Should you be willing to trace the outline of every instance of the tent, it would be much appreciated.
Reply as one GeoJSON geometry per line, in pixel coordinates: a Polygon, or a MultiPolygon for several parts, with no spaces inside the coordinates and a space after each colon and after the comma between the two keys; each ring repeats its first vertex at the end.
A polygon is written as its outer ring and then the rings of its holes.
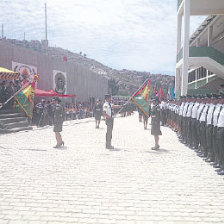
{"type": "Polygon", "coordinates": [[[0,67],[0,79],[7,80],[19,79],[20,74],[16,72],[6,69],[7,68],[0,67]]]}
{"type": "Polygon", "coordinates": [[[42,96],[53,97],[57,96],[55,97],[75,97],[76,95],[77,94],[69,95],[63,95],[59,94],[55,91],[54,90],[46,91],[38,89],[35,89],[34,92],[35,96],[42,96]]]}

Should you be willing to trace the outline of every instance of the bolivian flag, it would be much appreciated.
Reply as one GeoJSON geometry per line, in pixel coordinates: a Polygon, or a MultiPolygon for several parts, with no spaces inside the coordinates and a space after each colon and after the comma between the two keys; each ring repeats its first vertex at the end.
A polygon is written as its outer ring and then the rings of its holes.
{"type": "Polygon", "coordinates": [[[35,83],[38,77],[37,75],[36,75],[32,84],[30,84],[19,92],[15,97],[15,99],[19,105],[24,111],[29,118],[32,119],[33,115],[34,101],[34,95],[35,83]]]}
{"type": "Polygon", "coordinates": [[[149,96],[151,84],[151,79],[149,78],[150,79],[146,80],[139,90],[130,98],[130,101],[134,102],[138,107],[139,108],[143,111],[146,116],[149,116],[149,96]]]}

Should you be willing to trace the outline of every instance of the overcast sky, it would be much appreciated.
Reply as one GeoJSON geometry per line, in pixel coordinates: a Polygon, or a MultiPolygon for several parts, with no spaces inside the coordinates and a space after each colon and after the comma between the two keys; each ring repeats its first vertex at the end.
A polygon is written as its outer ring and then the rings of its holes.
{"type": "MultiPolygon", "coordinates": [[[[31,40],[35,39],[40,40],[45,38],[44,27],[44,3],[47,2],[48,12],[48,38],[50,46],[56,46],[64,48],[77,53],[81,51],[87,54],[87,57],[92,58],[106,65],[116,69],[128,69],[158,73],[175,74],[176,44],[176,27],[177,5],[176,0],[0,0],[0,6],[2,13],[0,23],[4,24],[4,35],[8,38],[18,39],[23,40],[25,31],[27,40],[31,40]]],[[[204,18],[198,17],[191,18],[191,33],[200,25],[204,18]]]]}

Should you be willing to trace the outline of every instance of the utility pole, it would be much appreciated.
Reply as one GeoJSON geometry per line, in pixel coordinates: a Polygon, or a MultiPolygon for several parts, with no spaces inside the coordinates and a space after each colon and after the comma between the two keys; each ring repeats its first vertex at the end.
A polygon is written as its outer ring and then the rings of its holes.
{"type": "Polygon", "coordinates": [[[4,24],[2,24],[2,40],[4,37],[4,24]]]}
{"type": "Polygon", "coordinates": [[[47,5],[45,2],[45,40],[47,40],[47,5]]]}

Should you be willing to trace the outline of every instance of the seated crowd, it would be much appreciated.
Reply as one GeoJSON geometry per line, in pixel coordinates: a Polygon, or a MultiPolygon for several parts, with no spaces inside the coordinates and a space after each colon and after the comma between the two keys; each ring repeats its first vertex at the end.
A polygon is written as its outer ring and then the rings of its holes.
{"type": "MultiPolygon", "coordinates": [[[[13,81],[9,80],[0,80],[0,103],[4,103],[5,102],[15,93],[19,90],[21,89],[21,82],[18,80],[13,81]]],[[[8,108],[12,107],[13,101],[11,102],[7,105],[7,109],[8,108]]]]}

